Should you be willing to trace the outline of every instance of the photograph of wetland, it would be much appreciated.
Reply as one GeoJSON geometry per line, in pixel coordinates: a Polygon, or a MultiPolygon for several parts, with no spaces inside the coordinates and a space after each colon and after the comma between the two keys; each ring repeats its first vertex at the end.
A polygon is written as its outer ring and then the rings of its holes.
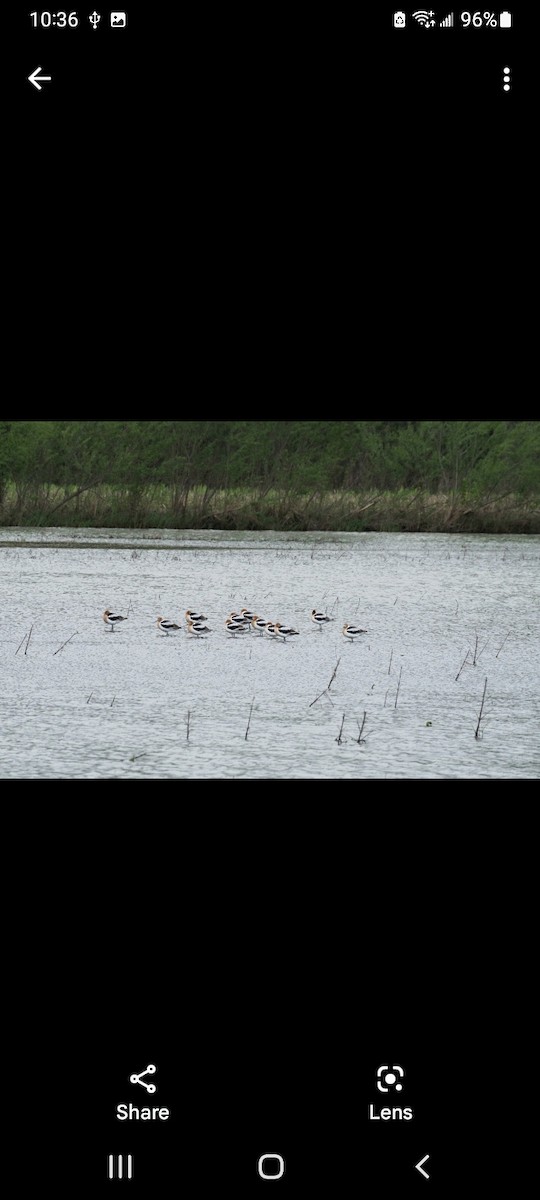
{"type": "Polygon", "coordinates": [[[532,422],[1,422],[0,427],[0,606],[2,670],[0,740],[1,779],[535,779],[540,774],[540,630],[539,423],[532,422]]]}

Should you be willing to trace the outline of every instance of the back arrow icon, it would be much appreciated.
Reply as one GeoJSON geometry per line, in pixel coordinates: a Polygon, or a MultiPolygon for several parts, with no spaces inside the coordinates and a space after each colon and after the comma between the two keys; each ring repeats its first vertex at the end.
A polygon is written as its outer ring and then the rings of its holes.
{"type": "Polygon", "coordinates": [[[43,81],[51,81],[52,77],[37,74],[42,70],[39,65],[32,74],[27,78],[38,90],[42,90],[41,83],[43,81]]]}
{"type": "Polygon", "coordinates": [[[422,1165],[427,1161],[430,1156],[427,1154],[415,1165],[415,1169],[416,1169],[427,1179],[429,1179],[429,1175],[422,1169],[422,1165]]]}

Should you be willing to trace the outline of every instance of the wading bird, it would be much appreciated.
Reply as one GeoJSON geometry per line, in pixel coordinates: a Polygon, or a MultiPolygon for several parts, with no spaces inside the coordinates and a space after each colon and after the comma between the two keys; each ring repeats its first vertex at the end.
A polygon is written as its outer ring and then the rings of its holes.
{"type": "Polygon", "coordinates": [[[191,620],[187,620],[187,631],[189,635],[200,637],[212,631],[202,620],[197,621],[191,620]]]}
{"type": "Polygon", "coordinates": [[[355,626],[349,623],[345,623],[342,630],[343,635],[352,641],[357,639],[359,635],[364,634],[368,631],[355,626]]]}
{"type": "Polygon", "coordinates": [[[159,615],[156,622],[159,629],[163,631],[165,634],[174,633],[180,630],[181,626],[171,621],[166,619],[159,615]]]}
{"type": "Polygon", "coordinates": [[[229,618],[224,622],[229,633],[233,635],[240,633],[245,633],[249,627],[243,620],[229,618]]]}
{"type": "Polygon", "coordinates": [[[109,626],[110,630],[114,632],[115,625],[118,623],[128,619],[128,618],[118,614],[113,613],[109,610],[105,610],[103,614],[103,620],[105,624],[109,626]]]}
{"type": "Polygon", "coordinates": [[[292,636],[299,636],[299,631],[291,627],[284,626],[279,622],[275,624],[275,632],[276,636],[281,638],[285,641],[292,636]]]}
{"type": "Polygon", "coordinates": [[[315,609],[313,609],[311,613],[311,620],[321,629],[323,624],[330,621],[334,619],[330,617],[326,614],[315,609]]]}

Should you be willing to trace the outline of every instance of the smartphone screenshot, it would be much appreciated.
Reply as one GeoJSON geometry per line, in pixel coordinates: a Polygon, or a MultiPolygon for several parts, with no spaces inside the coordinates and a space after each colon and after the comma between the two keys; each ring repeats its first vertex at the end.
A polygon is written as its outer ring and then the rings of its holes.
{"type": "MultiPolygon", "coordinates": [[[[24,318],[30,347],[23,377],[41,406],[32,416],[133,416],[197,408],[212,418],[231,405],[240,415],[276,410],[276,420],[299,404],[302,414],[359,406],[420,404],[424,363],[438,353],[434,406],[466,343],[492,363],[505,351],[503,315],[486,340],[486,294],[499,298],[500,313],[512,302],[513,243],[520,174],[525,40],[532,33],[522,9],[403,9],[384,4],[308,13],[292,8],[155,5],[38,7],[18,3],[15,91],[23,122],[24,318]]],[[[469,1069],[443,1036],[433,1040],[429,1018],[408,1033],[391,1021],[375,1028],[361,989],[335,995],[327,977],[303,993],[270,984],[278,973],[279,945],[254,951],[265,971],[264,1006],[249,994],[228,1012],[219,980],[206,1010],[181,1004],[176,1031],[140,1028],[139,1035],[56,1045],[56,1055],[77,1102],[64,1116],[70,1136],[61,1128],[74,1196],[81,1177],[96,1196],[135,1195],[154,1200],[176,1196],[381,1196],[464,1194],[469,1186],[455,1089],[469,1069]]],[[[139,1004],[146,998],[145,961],[133,987],[139,1004]]],[[[56,1142],[49,1170],[58,1171],[56,1142]]]]}

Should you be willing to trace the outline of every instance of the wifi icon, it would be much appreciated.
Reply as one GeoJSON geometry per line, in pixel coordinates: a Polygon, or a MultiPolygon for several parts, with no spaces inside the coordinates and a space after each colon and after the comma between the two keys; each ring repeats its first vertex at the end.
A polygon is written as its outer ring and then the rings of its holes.
{"type": "Polygon", "coordinates": [[[432,19],[434,16],[433,10],[428,11],[424,10],[418,10],[412,14],[413,18],[421,25],[425,27],[434,26],[436,22],[432,19]]]}

